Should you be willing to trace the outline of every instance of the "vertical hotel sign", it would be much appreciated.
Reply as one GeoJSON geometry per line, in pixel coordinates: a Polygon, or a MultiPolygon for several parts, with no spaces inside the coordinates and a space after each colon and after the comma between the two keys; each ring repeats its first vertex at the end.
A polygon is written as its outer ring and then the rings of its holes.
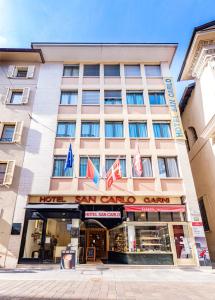
{"type": "Polygon", "coordinates": [[[174,90],[173,82],[172,78],[164,78],[164,83],[166,91],[170,109],[172,123],[174,128],[174,137],[177,139],[185,139],[183,131],[182,123],[181,122],[180,115],[177,102],[176,101],[176,96],[174,90]]]}

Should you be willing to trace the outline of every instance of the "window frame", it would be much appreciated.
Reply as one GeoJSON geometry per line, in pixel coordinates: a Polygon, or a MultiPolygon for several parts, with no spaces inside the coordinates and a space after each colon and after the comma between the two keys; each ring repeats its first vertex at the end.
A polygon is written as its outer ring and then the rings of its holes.
{"type": "Polygon", "coordinates": [[[109,160],[114,160],[113,164],[115,161],[115,160],[119,159],[121,163],[121,160],[124,160],[125,162],[125,171],[124,169],[125,173],[125,175],[124,177],[122,173],[122,178],[128,178],[127,171],[127,167],[126,156],[122,156],[118,157],[119,156],[115,156],[109,155],[111,156],[106,155],[108,156],[105,156],[105,172],[107,175],[107,171],[108,172],[110,168],[108,170],[107,167],[106,162],[109,158],[109,160]]]}
{"type": "Polygon", "coordinates": [[[145,73],[146,78],[162,78],[162,72],[161,65],[159,64],[149,64],[147,65],[148,64],[144,65],[145,73]],[[147,67],[159,67],[160,71],[160,75],[147,75],[147,67]]]}
{"type": "Polygon", "coordinates": [[[165,95],[165,91],[163,90],[161,91],[150,91],[148,92],[149,100],[149,105],[152,106],[160,106],[158,107],[163,106],[167,106],[167,101],[165,95]],[[153,94],[157,94],[155,95],[159,94],[163,94],[164,96],[165,103],[163,104],[157,104],[159,103],[155,104],[151,104],[150,99],[150,95],[152,95],[153,94]]]}
{"type": "Polygon", "coordinates": [[[152,121],[152,127],[153,131],[154,139],[162,139],[160,140],[169,139],[167,140],[173,139],[173,134],[172,130],[171,121],[159,121],[155,120],[157,121],[152,121]],[[156,137],[155,134],[154,128],[154,124],[167,124],[169,125],[170,133],[170,137],[161,137],[163,136],[159,137],[156,137]]]}
{"type": "Polygon", "coordinates": [[[122,95],[122,91],[120,90],[104,90],[104,104],[105,106],[112,105],[110,106],[115,105],[122,106],[122,95]],[[120,92],[120,97],[116,97],[112,96],[114,97],[109,97],[105,96],[106,91],[107,92],[120,92]],[[113,100],[120,100],[121,102],[121,103],[120,103],[114,104],[116,103],[110,104],[111,103],[106,104],[106,100],[108,99],[113,100]]]}
{"type": "Polygon", "coordinates": [[[158,156],[157,158],[159,174],[160,179],[172,179],[170,178],[177,179],[175,178],[179,179],[182,177],[180,177],[180,173],[178,161],[178,157],[176,156],[158,156]],[[167,159],[175,159],[175,161],[176,163],[178,176],[169,176],[169,171],[167,163],[167,159]],[[159,159],[162,159],[164,162],[165,172],[166,176],[165,177],[161,177],[159,163],[159,159]]]}
{"type": "Polygon", "coordinates": [[[153,173],[154,174],[153,170],[152,157],[150,156],[142,156],[141,154],[141,158],[142,166],[143,168],[143,159],[148,159],[150,160],[151,176],[143,176],[144,174],[144,167],[143,169],[142,176],[137,176],[137,175],[135,176],[136,173],[135,172],[133,164],[133,160],[134,156],[131,157],[132,173],[132,178],[135,179],[150,179],[154,178],[154,177],[153,173]]]}
{"type": "Polygon", "coordinates": [[[15,105],[20,105],[24,102],[22,101],[23,97],[23,90],[11,90],[11,94],[9,100],[9,102],[6,104],[15,105]],[[10,101],[14,98],[13,97],[14,94],[19,94],[20,96],[20,102],[16,103],[10,101]]]}
{"type": "Polygon", "coordinates": [[[80,65],[78,64],[68,64],[70,65],[65,64],[64,66],[63,64],[63,72],[62,77],[71,78],[78,78],[80,75],[80,65]],[[75,67],[79,68],[78,69],[78,75],[72,75],[74,76],[70,75],[71,76],[67,75],[64,75],[65,71],[65,68],[69,67],[67,68],[72,67],[70,68],[75,67]]]}
{"type": "Polygon", "coordinates": [[[94,166],[97,170],[100,175],[100,167],[101,169],[100,161],[100,157],[99,155],[97,156],[98,155],[92,156],[93,155],[89,156],[80,155],[79,160],[79,178],[87,178],[86,175],[84,176],[81,175],[81,159],[85,159],[88,160],[88,157],[93,163],[93,159],[98,159],[99,161],[99,171],[96,167],[94,163],[94,166]]]}
{"type": "Polygon", "coordinates": [[[56,138],[67,138],[74,139],[76,134],[76,122],[74,121],[58,121],[57,125],[56,134],[56,138]],[[70,124],[74,125],[74,135],[72,136],[66,135],[68,136],[63,135],[65,136],[59,136],[58,133],[58,126],[61,124],[67,124],[66,129],[67,132],[68,130],[68,125],[70,124]]]}
{"type": "Polygon", "coordinates": [[[1,172],[1,167],[0,170],[0,174],[2,174],[3,174],[2,182],[1,181],[1,175],[0,176],[0,186],[3,186],[4,184],[5,178],[7,171],[7,164],[9,164],[5,161],[6,162],[0,161],[0,165],[5,165],[5,168],[4,172],[5,173],[1,172]]]}
{"type": "MultiPolygon", "coordinates": [[[[100,121],[95,120],[97,121],[89,120],[91,121],[86,120],[82,120],[81,123],[81,127],[80,138],[95,139],[100,139],[100,121]],[[99,132],[98,136],[82,136],[82,125],[85,124],[98,124],[98,132],[99,132]]],[[[92,129],[92,127],[90,131],[91,133],[92,129]]]]}
{"type": "Polygon", "coordinates": [[[99,90],[82,90],[82,98],[81,105],[84,106],[99,106],[101,101],[100,102],[101,98],[101,91],[99,90]],[[87,92],[98,92],[99,96],[98,99],[98,103],[91,103],[93,104],[87,103],[83,103],[83,94],[87,92]]]}
{"type": "Polygon", "coordinates": [[[109,77],[115,77],[116,78],[121,77],[121,75],[120,64],[104,64],[104,77],[107,78],[105,77],[109,78],[107,77],[111,78],[109,77]],[[108,67],[106,66],[112,67],[117,66],[118,67],[119,75],[105,75],[105,67],[108,67]]]}
{"type": "Polygon", "coordinates": [[[135,121],[131,120],[133,121],[128,121],[128,122],[129,138],[132,139],[148,139],[149,137],[148,126],[147,121],[135,121]],[[137,124],[135,125],[140,124],[145,124],[146,126],[146,131],[147,135],[144,137],[131,137],[130,134],[130,124],[137,124]]]}
{"type": "Polygon", "coordinates": [[[76,90],[68,91],[70,90],[66,91],[68,90],[61,90],[60,101],[60,105],[65,106],[77,106],[78,102],[78,91],[76,90]],[[68,94],[75,94],[77,97],[76,104],[66,103],[68,104],[62,103],[61,104],[62,99],[62,95],[67,93],[68,94]]]}
{"type": "Polygon", "coordinates": [[[124,129],[125,131],[124,126],[124,121],[111,121],[105,120],[105,131],[104,129],[105,133],[105,139],[125,139],[125,133],[124,129]],[[106,124],[108,123],[122,123],[122,136],[120,137],[116,136],[108,137],[106,135],[106,124]]]}
{"type": "Polygon", "coordinates": [[[0,143],[13,143],[14,141],[14,139],[16,131],[16,123],[3,122],[2,124],[2,128],[0,138],[0,143]],[[13,127],[14,131],[13,129],[13,134],[11,139],[10,141],[8,140],[3,140],[3,136],[5,128],[6,127],[13,127]]]}
{"type": "MultiPolygon", "coordinates": [[[[54,175],[55,167],[55,161],[58,160],[64,160],[64,165],[65,165],[67,157],[66,155],[56,155],[55,157],[54,155],[53,162],[53,167],[52,174],[52,178],[74,178],[73,174],[74,172],[74,165],[73,163],[72,169],[69,169],[71,173],[69,176],[64,176],[66,175],[65,174],[68,170],[67,168],[66,172],[65,172],[63,167],[63,173],[65,175],[60,176],[61,175],[54,175]]],[[[73,158],[74,160],[74,156],[73,154],[73,158]]]]}
{"type": "Polygon", "coordinates": [[[141,68],[140,64],[125,64],[124,67],[124,72],[125,78],[141,78],[141,68]],[[126,68],[129,67],[136,67],[134,66],[139,67],[139,75],[126,75],[126,68]]]}
{"type": "Polygon", "coordinates": [[[83,67],[83,78],[93,77],[94,78],[99,78],[100,76],[100,72],[101,74],[100,69],[100,64],[84,64],[83,67]],[[98,68],[98,74],[96,75],[85,75],[85,66],[88,66],[86,67],[91,66],[95,66],[93,67],[97,66],[98,68]]]}
{"type": "Polygon", "coordinates": [[[126,102],[127,106],[145,106],[144,99],[144,91],[142,90],[138,90],[140,91],[136,90],[126,90],[126,102]],[[128,103],[127,96],[129,94],[141,94],[142,96],[142,103],[138,104],[139,103],[134,104],[136,103],[130,104],[128,103]]]}

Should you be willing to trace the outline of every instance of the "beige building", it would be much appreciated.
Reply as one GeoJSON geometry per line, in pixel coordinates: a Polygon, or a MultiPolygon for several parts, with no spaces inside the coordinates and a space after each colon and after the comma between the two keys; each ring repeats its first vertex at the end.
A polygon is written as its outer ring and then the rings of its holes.
{"type": "Polygon", "coordinates": [[[30,118],[31,119],[19,184],[16,206],[13,215],[13,223],[18,224],[21,230],[10,236],[4,266],[13,268],[17,263],[34,262],[58,262],[62,251],[68,247],[76,252],[76,259],[81,263],[86,263],[90,260],[134,264],[159,265],[204,265],[209,263],[206,244],[197,199],[193,182],[172,78],[169,69],[177,47],[177,44],[71,44],[33,43],[32,48],[43,53],[45,63],[40,65],[35,96],[30,118]],[[106,184],[106,173],[118,157],[123,178],[114,182],[109,189],[106,184]],[[90,158],[100,178],[96,186],[92,179],[86,178],[87,159],[90,158]],[[136,145],[139,149],[143,171],[138,177],[133,166],[133,157],[137,154],[136,145]],[[73,168],[65,170],[64,168],[70,142],[74,156],[73,168]]]}
{"type": "Polygon", "coordinates": [[[215,96],[215,21],[214,21],[195,28],[187,52],[180,74],[179,80],[195,80],[185,90],[180,103],[181,116],[187,140],[188,153],[192,171],[202,217],[207,238],[210,255],[213,261],[215,258],[215,170],[215,106],[214,102],[215,96]]]}
{"type": "Polygon", "coordinates": [[[28,132],[29,132],[30,121],[29,114],[31,113],[35,94],[40,65],[43,61],[41,50],[29,49],[0,49],[0,134],[0,265],[4,267],[8,249],[9,237],[17,230],[16,223],[12,226],[14,210],[16,203],[21,171],[23,166],[23,162],[28,132]]]}

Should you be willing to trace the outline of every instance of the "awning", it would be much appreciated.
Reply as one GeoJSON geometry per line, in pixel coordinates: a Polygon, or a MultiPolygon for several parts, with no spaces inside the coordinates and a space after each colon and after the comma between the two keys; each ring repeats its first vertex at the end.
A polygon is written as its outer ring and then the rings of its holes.
{"type": "Polygon", "coordinates": [[[79,205],[77,204],[52,204],[54,205],[50,204],[29,204],[25,207],[31,209],[78,209],[79,205]]]}
{"type": "Polygon", "coordinates": [[[183,205],[127,205],[123,207],[125,207],[125,211],[128,212],[185,212],[185,206],[183,205]]]}

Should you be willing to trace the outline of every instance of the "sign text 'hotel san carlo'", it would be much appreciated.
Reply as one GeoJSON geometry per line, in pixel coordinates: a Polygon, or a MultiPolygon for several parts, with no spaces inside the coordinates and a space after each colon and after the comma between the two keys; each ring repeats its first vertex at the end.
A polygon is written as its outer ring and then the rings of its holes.
{"type": "Polygon", "coordinates": [[[181,121],[179,112],[178,105],[176,101],[176,95],[175,95],[173,83],[172,78],[164,78],[164,82],[167,94],[167,99],[168,97],[170,111],[172,123],[174,128],[174,137],[177,139],[183,139],[185,138],[184,135],[181,121]]]}

